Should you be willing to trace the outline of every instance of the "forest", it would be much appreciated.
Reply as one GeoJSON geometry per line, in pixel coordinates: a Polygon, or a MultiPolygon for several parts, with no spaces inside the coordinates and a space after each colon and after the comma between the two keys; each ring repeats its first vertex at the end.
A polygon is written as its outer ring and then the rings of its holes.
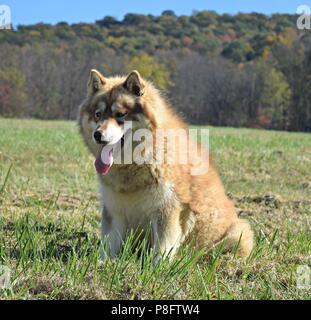
{"type": "Polygon", "coordinates": [[[296,26],[298,15],[279,14],[267,15],[256,13],[231,15],[227,14],[220,15],[212,11],[195,11],[189,16],[177,16],[172,10],[166,10],[159,16],[135,14],[129,13],[121,20],[108,16],[93,23],[81,23],[71,24],[60,22],[54,25],[40,23],[32,25],[19,25],[10,30],[0,30],[0,116],[5,117],[76,120],[78,107],[86,93],[86,83],[90,69],[95,68],[99,70],[106,76],[126,73],[133,69],[138,69],[141,75],[154,82],[184,118],[191,123],[218,126],[247,127],[294,131],[311,132],[311,30],[298,30],[296,26]]]}

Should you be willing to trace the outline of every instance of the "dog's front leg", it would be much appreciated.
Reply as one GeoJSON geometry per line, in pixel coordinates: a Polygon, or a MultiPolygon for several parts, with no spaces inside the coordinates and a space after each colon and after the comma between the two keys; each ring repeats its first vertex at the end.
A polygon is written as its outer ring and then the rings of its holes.
{"type": "Polygon", "coordinates": [[[116,256],[119,252],[122,244],[125,238],[126,230],[126,224],[124,220],[120,217],[111,215],[104,206],[102,213],[101,230],[101,252],[100,250],[101,259],[104,260],[106,256],[112,258],[116,256]]]}
{"type": "Polygon", "coordinates": [[[179,212],[172,212],[170,213],[162,213],[159,215],[157,215],[157,219],[152,223],[153,238],[153,246],[155,257],[153,263],[155,267],[160,259],[166,256],[172,257],[176,252],[180,244],[182,236],[182,231],[179,218],[179,212]]]}

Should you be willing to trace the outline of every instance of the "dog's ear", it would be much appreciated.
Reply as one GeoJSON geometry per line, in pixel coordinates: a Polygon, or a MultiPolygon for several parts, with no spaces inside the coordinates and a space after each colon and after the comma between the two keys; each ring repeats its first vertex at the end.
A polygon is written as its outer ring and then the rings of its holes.
{"type": "Polygon", "coordinates": [[[140,75],[138,71],[134,70],[128,76],[123,85],[123,87],[133,94],[137,96],[142,96],[144,92],[144,86],[142,83],[142,81],[140,75]]]}
{"type": "Polygon", "coordinates": [[[93,95],[103,87],[106,81],[106,80],[102,74],[98,71],[94,69],[93,68],[90,72],[89,81],[88,79],[87,88],[87,92],[89,96],[93,95]]]}

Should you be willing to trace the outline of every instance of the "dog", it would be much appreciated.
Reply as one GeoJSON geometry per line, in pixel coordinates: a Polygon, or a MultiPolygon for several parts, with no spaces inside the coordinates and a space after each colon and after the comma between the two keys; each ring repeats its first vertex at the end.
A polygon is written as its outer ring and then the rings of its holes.
{"type": "MultiPolygon", "coordinates": [[[[208,156],[208,169],[200,174],[192,174],[193,163],[156,162],[128,163],[113,160],[124,150],[128,138],[125,123],[130,122],[134,133],[144,129],[151,133],[152,138],[157,139],[156,131],[169,129],[174,131],[187,129],[187,125],[150,81],[143,79],[137,71],[133,71],[127,76],[104,77],[99,71],[92,69],[87,84],[87,95],[79,109],[79,126],[81,134],[87,146],[96,159],[95,165],[99,178],[102,216],[101,233],[103,251],[101,256],[113,258],[119,253],[126,238],[133,231],[143,233],[150,227],[150,244],[155,254],[155,263],[165,256],[173,256],[181,244],[191,242],[198,248],[210,248],[222,242],[226,251],[235,248],[238,255],[247,257],[251,252],[253,245],[253,233],[248,221],[238,218],[233,203],[226,195],[224,187],[214,166],[208,156]],[[106,156],[102,155],[106,148],[106,156]]],[[[181,140],[173,144],[175,151],[189,155],[194,144],[187,133],[181,140]],[[186,145],[193,146],[187,149],[186,145]]],[[[149,156],[153,159],[152,153],[157,147],[148,142],[140,153],[149,156]]],[[[127,148],[131,153],[139,144],[133,141],[133,145],[127,148]]],[[[170,154],[165,144],[162,149],[165,155],[170,154]]]]}

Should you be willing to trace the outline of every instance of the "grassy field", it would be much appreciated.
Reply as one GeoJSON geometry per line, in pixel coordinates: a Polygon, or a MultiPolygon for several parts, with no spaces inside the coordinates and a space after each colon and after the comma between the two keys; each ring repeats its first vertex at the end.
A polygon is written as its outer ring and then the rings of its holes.
{"type": "Polygon", "coordinates": [[[133,239],[128,240],[118,258],[103,264],[98,264],[99,246],[99,214],[97,198],[97,181],[92,159],[82,142],[75,123],[0,119],[0,265],[8,267],[11,271],[11,285],[0,293],[0,299],[202,299],[311,299],[311,288],[297,288],[297,266],[311,266],[311,135],[307,134],[224,128],[210,128],[210,144],[214,158],[230,196],[235,202],[239,215],[249,219],[256,233],[256,245],[249,259],[236,258],[233,254],[221,254],[221,247],[207,253],[194,252],[189,248],[182,248],[175,260],[162,262],[157,268],[152,269],[151,255],[146,253],[145,244],[141,245],[141,254],[132,251],[133,239]]]}

